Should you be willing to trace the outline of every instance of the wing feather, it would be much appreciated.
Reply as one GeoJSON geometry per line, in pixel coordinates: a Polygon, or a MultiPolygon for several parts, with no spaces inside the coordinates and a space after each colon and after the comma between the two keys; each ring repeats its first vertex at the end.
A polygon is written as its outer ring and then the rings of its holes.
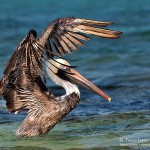
{"type": "Polygon", "coordinates": [[[67,53],[72,53],[72,49],[77,50],[78,50],[77,45],[83,46],[84,45],[83,41],[87,41],[89,38],[85,35],[83,34],[90,34],[96,36],[107,38],[118,38],[119,36],[122,32],[113,30],[105,29],[101,28],[112,24],[111,22],[107,22],[92,20],[82,19],[70,17],[66,18],[59,18],[52,22],[44,31],[37,40],[37,44],[38,43],[44,47],[44,46],[48,39],[53,45],[54,45],[55,49],[60,56],[66,54],[65,51],[69,52],[67,53]]]}
{"type": "Polygon", "coordinates": [[[11,112],[20,112],[24,110],[28,110],[28,115],[36,117],[43,113],[44,109],[44,101],[46,101],[48,96],[46,93],[48,92],[48,90],[40,77],[37,80],[33,79],[30,73],[30,72],[29,68],[28,71],[23,69],[22,69],[21,65],[9,74],[9,82],[6,88],[7,90],[4,91],[3,96],[6,101],[7,110],[11,112]]]}
{"type": "MultiPolygon", "coordinates": [[[[77,46],[73,43],[74,42],[70,40],[72,39],[67,38],[66,34],[65,33],[62,37],[62,38],[69,46],[75,50],[78,50],[77,46]]],[[[72,53],[72,49],[71,51],[68,52],[71,53],[72,53]]]]}

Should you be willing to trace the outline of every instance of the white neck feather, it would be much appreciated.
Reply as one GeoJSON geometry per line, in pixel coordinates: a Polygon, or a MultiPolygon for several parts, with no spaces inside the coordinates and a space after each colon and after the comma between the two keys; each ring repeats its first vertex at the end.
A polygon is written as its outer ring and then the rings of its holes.
{"type": "Polygon", "coordinates": [[[46,63],[48,67],[46,67],[46,72],[47,70],[48,75],[51,79],[53,82],[62,87],[66,90],[66,94],[60,97],[63,98],[64,96],[64,98],[69,95],[73,93],[76,93],[80,98],[80,92],[77,86],[74,84],[68,81],[64,80],[60,78],[52,72],[49,68],[50,68],[54,67],[48,62],[46,62],[46,63]]]}

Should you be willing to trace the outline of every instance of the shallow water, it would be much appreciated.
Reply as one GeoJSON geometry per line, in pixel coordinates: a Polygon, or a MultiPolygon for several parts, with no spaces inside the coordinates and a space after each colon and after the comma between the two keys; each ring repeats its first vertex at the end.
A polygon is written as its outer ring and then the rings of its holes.
{"type": "MultiPolygon", "coordinates": [[[[31,28],[35,28],[39,33],[53,20],[59,17],[76,16],[74,17],[93,19],[116,22],[117,23],[108,28],[123,31],[124,33],[120,39],[104,39],[90,36],[91,40],[85,43],[85,47],[80,47],[80,51],[68,56],[68,58],[78,60],[70,62],[73,65],[78,65],[78,71],[104,90],[108,94],[113,98],[111,103],[81,88],[81,100],[79,104],[75,109],[50,131],[48,135],[32,138],[18,138],[13,135],[20,123],[26,115],[26,113],[22,113],[18,115],[8,113],[5,109],[5,101],[0,97],[0,149],[4,150],[41,149],[100,149],[105,150],[128,149],[150,149],[150,68],[149,50],[150,46],[150,1],[144,0],[128,1],[130,0],[115,0],[111,3],[105,0],[77,0],[73,3],[68,0],[57,2],[53,0],[45,0],[44,2],[39,0],[14,1],[6,0],[1,0],[0,11],[0,70],[0,77],[2,77],[2,73],[5,65],[19,43],[31,28]]],[[[48,85],[52,92],[58,95],[64,93],[63,89],[56,86],[47,77],[48,85]]]]}
{"type": "Polygon", "coordinates": [[[122,147],[128,149],[143,148],[142,143],[146,147],[150,147],[150,143],[141,141],[140,142],[136,141],[139,140],[149,139],[150,121],[149,110],[144,112],[124,113],[116,113],[101,115],[90,116],[90,117],[71,116],[66,119],[60,123],[53,129],[49,133],[49,134],[44,136],[32,138],[20,138],[14,137],[14,131],[18,124],[19,123],[8,122],[6,126],[6,122],[1,123],[0,140],[0,145],[3,147],[14,147],[18,150],[21,146],[23,149],[35,147],[35,146],[40,147],[47,149],[70,149],[74,148],[87,149],[97,148],[106,149],[118,149],[122,147]]]}

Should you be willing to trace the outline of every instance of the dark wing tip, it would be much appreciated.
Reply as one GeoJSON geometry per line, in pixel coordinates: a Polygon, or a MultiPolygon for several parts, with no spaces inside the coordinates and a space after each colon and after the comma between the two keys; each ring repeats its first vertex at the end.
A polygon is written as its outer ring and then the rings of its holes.
{"type": "Polygon", "coordinates": [[[32,34],[35,39],[37,36],[37,32],[33,29],[31,29],[28,34],[30,37],[32,34]]]}

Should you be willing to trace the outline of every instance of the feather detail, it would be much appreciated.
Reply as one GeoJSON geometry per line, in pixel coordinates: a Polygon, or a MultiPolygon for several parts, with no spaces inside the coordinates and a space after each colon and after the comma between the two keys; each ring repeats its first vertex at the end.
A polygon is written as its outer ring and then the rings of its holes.
{"type": "MultiPolygon", "coordinates": [[[[72,49],[77,50],[78,50],[77,44],[78,45],[82,46],[85,44],[80,40],[86,41],[90,39],[85,35],[83,34],[90,34],[96,36],[107,38],[118,38],[122,32],[113,30],[105,29],[104,29],[100,27],[105,27],[112,24],[111,22],[107,22],[92,20],[82,19],[70,17],[67,18],[59,18],[52,22],[44,31],[37,40],[37,42],[41,44],[44,48],[46,42],[49,40],[54,46],[56,51],[59,56],[66,54],[65,51],[69,52],[67,53],[72,53],[72,49]]],[[[52,48],[52,52],[54,51],[52,48]]]]}

